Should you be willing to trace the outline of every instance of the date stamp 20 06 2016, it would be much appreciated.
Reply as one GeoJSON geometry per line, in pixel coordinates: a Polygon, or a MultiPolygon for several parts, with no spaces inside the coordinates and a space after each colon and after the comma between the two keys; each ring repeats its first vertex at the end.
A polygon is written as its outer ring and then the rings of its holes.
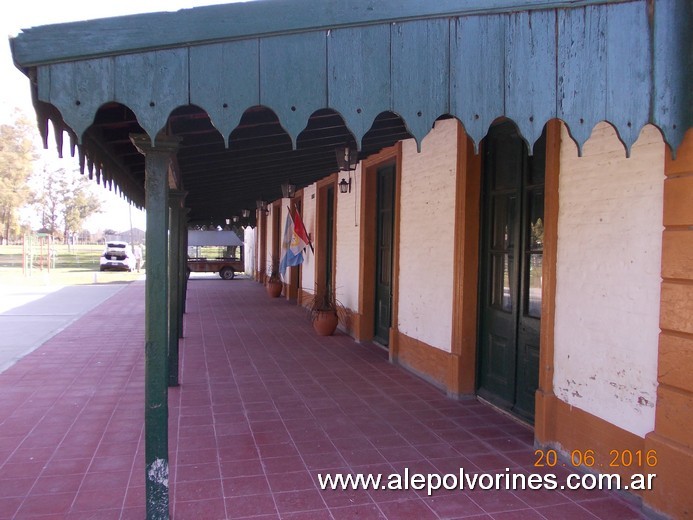
{"type": "Polygon", "coordinates": [[[629,450],[631,449],[618,450],[614,449],[609,451],[608,457],[599,457],[595,451],[591,449],[580,450],[578,449],[571,451],[567,462],[560,460],[558,452],[554,449],[537,449],[534,453],[536,458],[534,462],[534,467],[557,467],[557,466],[578,468],[580,467],[601,469],[606,468],[655,468],[658,462],[657,457],[656,450],[629,450]],[[606,462],[598,462],[604,458],[606,462]]]}

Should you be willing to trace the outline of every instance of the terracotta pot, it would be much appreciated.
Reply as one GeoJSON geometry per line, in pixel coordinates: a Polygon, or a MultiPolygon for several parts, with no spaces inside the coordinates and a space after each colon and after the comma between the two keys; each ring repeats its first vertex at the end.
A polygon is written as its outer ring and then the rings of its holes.
{"type": "Polygon", "coordinates": [[[270,297],[279,297],[282,291],[283,283],[276,281],[271,281],[267,283],[266,288],[267,292],[270,297]]]}
{"type": "Polygon", "coordinates": [[[333,334],[338,324],[338,317],[335,311],[319,311],[315,313],[315,318],[313,321],[313,326],[319,336],[328,336],[333,334]]]}

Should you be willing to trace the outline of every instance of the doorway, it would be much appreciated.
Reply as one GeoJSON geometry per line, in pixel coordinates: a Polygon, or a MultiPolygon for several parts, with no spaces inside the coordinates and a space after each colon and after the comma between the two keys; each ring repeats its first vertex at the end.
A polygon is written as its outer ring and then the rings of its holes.
{"type": "Polygon", "coordinates": [[[526,145],[511,122],[503,122],[492,126],[483,144],[482,199],[479,295],[479,338],[478,395],[483,398],[531,423],[534,419],[535,392],[538,386],[542,287],[542,276],[544,213],[544,189],[546,140],[545,132],[535,145],[533,156],[529,156],[526,145]]]}
{"type": "Polygon", "coordinates": [[[393,256],[395,183],[395,165],[391,164],[377,169],[376,239],[375,248],[376,254],[375,277],[374,340],[385,346],[389,346],[389,333],[392,322],[393,256]]]}
{"type": "Polygon", "coordinates": [[[334,284],[335,268],[335,251],[336,247],[335,232],[336,221],[335,216],[336,209],[335,190],[336,177],[333,176],[318,185],[318,198],[317,205],[318,217],[316,225],[316,251],[315,255],[316,267],[315,281],[317,289],[331,294],[335,288],[334,284]]]}

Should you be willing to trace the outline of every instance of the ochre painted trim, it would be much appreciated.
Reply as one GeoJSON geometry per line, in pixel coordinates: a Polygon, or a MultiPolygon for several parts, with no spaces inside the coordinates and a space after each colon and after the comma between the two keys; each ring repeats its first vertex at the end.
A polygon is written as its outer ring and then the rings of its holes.
{"type": "Polygon", "coordinates": [[[375,208],[376,178],[374,174],[367,175],[371,162],[367,159],[361,163],[362,188],[360,213],[359,260],[359,308],[361,312],[360,324],[356,338],[360,341],[367,341],[372,339],[374,334],[374,291],[375,255],[373,250],[375,241],[375,208]]]}
{"type": "Polygon", "coordinates": [[[396,358],[392,360],[395,364],[400,365],[414,373],[442,390],[447,391],[450,386],[449,377],[450,371],[449,367],[453,356],[448,352],[446,352],[397,331],[390,335],[395,336],[398,346],[398,354],[396,358]]]}
{"type": "Polygon", "coordinates": [[[474,394],[476,387],[477,324],[479,252],[481,178],[481,154],[475,154],[473,142],[467,135],[462,125],[457,122],[457,162],[454,236],[453,295],[451,350],[447,392],[452,397],[474,394]]]}
{"type": "Polygon", "coordinates": [[[256,210],[259,231],[255,246],[258,252],[257,259],[258,263],[256,267],[256,280],[264,284],[266,271],[267,261],[267,215],[259,210],[256,210]]]}
{"type": "MultiPolygon", "coordinates": [[[[584,457],[585,453],[590,449],[589,455],[594,456],[594,465],[590,468],[584,468],[593,472],[604,473],[615,473],[627,478],[636,473],[658,473],[658,467],[648,468],[633,464],[629,466],[623,464],[611,466],[611,462],[615,457],[614,449],[620,453],[629,450],[633,454],[639,451],[645,454],[645,439],[618,427],[607,421],[562,401],[555,396],[545,396],[546,408],[552,412],[551,430],[550,434],[553,441],[544,442],[537,440],[538,444],[543,448],[554,448],[564,455],[566,461],[570,461],[571,455],[575,450],[584,457]]],[[[569,462],[568,469],[573,472],[569,462]]],[[[580,460],[576,455],[575,460],[580,460]]]]}
{"type": "Polygon", "coordinates": [[[548,122],[546,137],[544,216],[544,243],[542,269],[542,315],[540,329],[539,383],[535,398],[535,435],[538,442],[546,442],[550,440],[551,423],[554,419],[547,398],[553,397],[555,308],[556,299],[558,226],[560,158],[561,146],[561,121],[554,119],[548,122]]]}
{"type": "Polygon", "coordinates": [[[316,182],[316,224],[315,237],[313,237],[315,252],[315,270],[314,277],[316,287],[324,285],[324,281],[326,269],[324,262],[327,253],[326,248],[327,226],[326,228],[327,197],[327,189],[332,186],[334,195],[333,206],[334,215],[333,224],[333,235],[335,238],[333,245],[332,264],[332,285],[334,288],[336,269],[336,244],[338,239],[336,234],[337,214],[337,202],[339,191],[337,183],[339,174],[335,173],[316,182]]]}
{"type": "Polygon", "coordinates": [[[660,323],[657,402],[654,431],[646,436],[646,449],[656,450],[658,457],[657,486],[645,495],[646,507],[674,518],[693,518],[693,497],[691,493],[691,475],[693,471],[693,427],[691,419],[693,412],[693,386],[690,375],[693,371],[693,326],[690,319],[693,314],[693,271],[690,266],[693,255],[693,168],[693,129],[689,129],[677,152],[677,159],[673,160],[669,148],[665,146],[663,218],[662,269],[662,283],[660,303],[660,323]]]}
{"type": "Polygon", "coordinates": [[[300,288],[299,293],[299,304],[303,305],[303,303],[308,301],[308,300],[312,295],[312,293],[302,288],[300,288]]]}
{"type": "MultiPolygon", "coordinates": [[[[375,267],[376,263],[375,252],[376,228],[377,169],[390,163],[395,164],[396,176],[396,190],[400,189],[402,154],[402,145],[399,141],[397,144],[367,158],[361,162],[361,193],[360,216],[359,257],[359,302],[360,316],[358,329],[354,329],[355,338],[360,341],[368,341],[373,338],[374,332],[375,267]]],[[[393,285],[397,282],[399,267],[398,262],[399,227],[397,223],[394,230],[393,245],[394,250],[393,263],[393,285]]],[[[394,293],[399,284],[393,286],[393,323],[396,327],[395,317],[398,311],[398,294],[394,293]]],[[[395,223],[399,221],[398,195],[396,191],[396,198],[394,212],[395,223]]],[[[389,340],[394,341],[396,351],[396,338],[391,332],[389,340]]]]}
{"type": "Polygon", "coordinates": [[[645,509],[654,511],[662,515],[680,519],[689,519],[693,517],[693,497],[691,493],[691,475],[693,475],[693,450],[652,431],[646,436],[644,449],[646,453],[653,449],[656,454],[657,460],[656,474],[657,473],[656,483],[653,490],[643,494],[645,509]]]}
{"type": "Polygon", "coordinates": [[[353,338],[357,339],[361,336],[362,324],[362,314],[349,310],[349,330],[350,334],[353,338]]]}
{"type": "Polygon", "coordinates": [[[272,225],[272,239],[270,247],[271,257],[278,265],[280,261],[281,241],[281,234],[282,230],[281,223],[281,199],[269,205],[272,225]]]}
{"type": "Polygon", "coordinates": [[[398,327],[399,313],[400,257],[400,238],[401,210],[402,172],[404,167],[402,155],[402,145],[400,140],[394,148],[396,152],[395,165],[395,188],[393,214],[393,239],[392,278],[391,322],[391,327],[389,337],[389,357],[391,361],[399,358],[400,342],[400,336],[398,327]]]}

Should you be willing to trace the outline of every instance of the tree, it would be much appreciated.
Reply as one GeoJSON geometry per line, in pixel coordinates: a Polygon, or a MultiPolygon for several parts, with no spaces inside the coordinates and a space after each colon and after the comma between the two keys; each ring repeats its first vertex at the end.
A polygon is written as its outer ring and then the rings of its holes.
{"type": "Polygon", "coordinates": [[[55,236],[59,227],[59,221],[61,209],[60,202],[62,195],[68,188],[67,181],[65,178],[65,170],[61,169],[51,172],[44,166],[40,179],[40,186],[33,196],[33,203],[39,209],[41,216],[41,231],[55,236]]]}
{"type": "Polygon", "coordinates": [[[74,172],[68,172],[63,168],[49,171],[44,167],[40,187],[34,195],[34,204],[40,209],[42,216],[42,226],[54,236],[61,234],[68,243],[70,236],[81,231],[84,221],[90,216],[101,211],[101,202],[90,190],[90,180],[74,172]],[[63,229],[60,234],[60,225],[63,229]]]}
{"type": "Polygon", "coordinates": [[[30,190],[27,183],[32,171],[32,163],[37,157],[32,138],[32,127],[28,120],[16,112],[15,115],[16,119],[14,124],[0,124],[0,223],[2,227],[2,238],[9,240],[12,232],[18,228],[18,222],[17,211],[26,204],[30,197],[30,190]]]}
{"type": "Polygon", "coordinates": [[[88,191],[89,180],[81,175],[76,184],[81,184],[81,186],[73,186],[73,190],[66,193],[63,203],[64,207],[64,215],[63,219],[64,225],[64,235],[66,240],[73,235],[82,231],[82,226],[85,220],[90,216],[101,211],[101,202],[94,194],[88,191]]]}

